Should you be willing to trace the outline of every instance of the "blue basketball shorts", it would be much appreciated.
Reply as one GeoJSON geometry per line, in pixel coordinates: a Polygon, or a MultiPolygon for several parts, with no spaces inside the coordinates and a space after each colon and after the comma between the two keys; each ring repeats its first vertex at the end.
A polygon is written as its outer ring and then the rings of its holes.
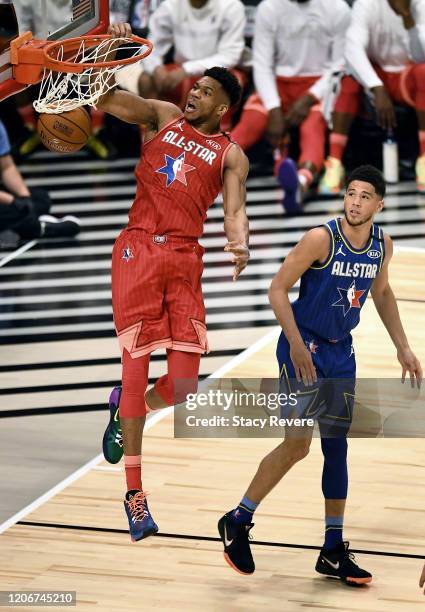
{"type": "Polygon", "coordinates": [[[296,393],[297,397],[296,405],[282,408],[281,417],[311,418],[318,422],[322,437],[345,437],[351,425],[354,405],[355,393],[356,364],[351,335],[341,341],[335,342],[320,338],[308,331],[300,328],[300,332],[306,347],[310,352],[317,375],[317,382],[311,386],[307,386],[297,381],[294,368],[290,356],[290,347],[285,335],[281,333],[277,346],[277,357],[279,365],[280,379],[280,392],[285,394],[296,393]]]}

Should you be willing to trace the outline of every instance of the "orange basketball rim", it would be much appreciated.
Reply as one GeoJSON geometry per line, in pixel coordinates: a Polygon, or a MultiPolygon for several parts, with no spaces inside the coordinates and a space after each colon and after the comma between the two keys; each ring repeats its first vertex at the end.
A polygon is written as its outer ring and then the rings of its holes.
{"type": "MultiPolygon", "coordinates": [[[[34,39],[31,32],[26,32],[10,42],[10,53],[13,70],[13,78],[20,83],[29,84],[38,83],[42,78],[45,70],[78,74],[90,69],[117,69],[144,59],[151,53],[153,45],[150,41],[134,35],[125,38],[115,39],[110,35],[106,34],[100,35],[89,35],[51,42],[44,40],[34,39]],[[110,60],[106,59],[84,61],[84,54],[81,60],[81,49],[93,49],[109,40],[112,44],[120,42],[137,46],[138,50],[130,57],[110,60]]],[[[107,52],[110,53],[114,50],[110,47],[107,52]]]]}

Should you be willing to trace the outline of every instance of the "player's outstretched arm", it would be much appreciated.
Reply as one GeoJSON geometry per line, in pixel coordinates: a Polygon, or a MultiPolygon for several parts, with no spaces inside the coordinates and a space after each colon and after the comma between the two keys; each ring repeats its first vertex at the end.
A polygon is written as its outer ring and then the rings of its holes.
{"type": "Polygon", "coordinates": [[[389,283],[388,272],[389,263],[393,253],[393,247],[392,242],[389,236],[385,234],[385,250],[386,254],[384,263],[380,272],[372,284],[371,293],[376,309],[390,336],[397,351],[397,357],[402,367],[402,382],[405,381],[406,373],[409,372],[411,383],[413,387],[415,379],[419,388],[423,375],[421,366],[419,361],[409,346],[408,341],[401,320],[396,300],[393,292],[389,283]]]}
{"type": "Polygon", "coordinates": [[[228,153],[225,162],[223,182],[224,229],[228,241],[224,250],[233,254],[233,262],[235,265],[233,279],[235,282],[248,263],[249,257],[249,224],[245,209],[246,191],[246,180],[249,169],[249,163],[247,158],[239,146],[233,144],[228,153]]]}
{"type": "Polygon", "coordinates": [[[141,124],[146,125],[154,131],[158,131],[165,124],[182,115],[181,110],[173,104],[164,101],[144,99],[132,93],[116,89],[114,89],[101,98],[97,104],[97,108],[112,115],[125,122],[133,124],[141,124]]]}
{"type": "Polygon", "coordinates": [[[296,374],[297,380],[309,386],[318,380],[311,356],[304,343],[295,320],[289,297],[289,291],[300,278],[305,271],[316,261],[324,261],[328,255],[330,243],[328,231],[322,227],[318,227],[307,232],[298,244],[290,251],[271,284],[269,291],[269,300],[278,321],[290,345],[290,355],[296,374]]]}
{"type": "MultiPolygon", "coordinates": [[[[182,115],[181,110],[175,105],[168,102],[157,100],[148,100],[129,92],[124,91],[114,88],[99,98],[96,107],[128,123],[147,125],[152,131],[156,131],[170,121],[182,115]]],[[[114,38],[122,38],[131,36],[132,32],[130,25],[126,23],[120,23],[109,26],[108,33],[114,38]]],[[[112,50],[110,54],[115,55],[115,50],[112,50]]]]}

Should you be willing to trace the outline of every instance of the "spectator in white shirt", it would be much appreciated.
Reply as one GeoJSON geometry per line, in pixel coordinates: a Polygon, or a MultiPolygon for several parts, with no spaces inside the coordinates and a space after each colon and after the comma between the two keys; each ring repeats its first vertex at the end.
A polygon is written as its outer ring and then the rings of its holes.
{"type": "Polygon", "coordinates": [[[330,157],[327,161],[327,169],[322,181],[323,191],[338,193],[343,184],[344,174],[342,159],[352,121],[361,108],[362,86],[374,104],[378,124],[386,131],[392,131],[396,124],[393,102],[404,104],[415,108],[418,120],[420,153],[416,163],[417,188],[421,192],[425,192],[425,0],[356,0],[352,12],[352,23],[347,33],[346,60],[349,69],[361,86],[348,77],[342,80],[351,80],[351,95],[341,99],[335,108],[333,133],[331,135],[330,157]]]}
{"type": "Polygon", "coordinates": [[[283,205],[288,214],[297,214],[300,210],[302,196],[322,167],[325,153],[326,123],[319,104],[328,96],[333,73],[344,70],[344,48],[346,31],[350,22],[350,9],[343,0],[263,0],[257,10],[254,36],[253,55],[254,80],[257,92],[247,100],[240,122],[232,132],[232,138],[246,150],[256,142],[266,133],[273,147],[278,148],[289,128],[299,126],[301,154],[297,165],[289,157],[276,164],[276,171],[285,193],[283,205]]]}
{"type": "Polygon", "coordinates": [[[149,37],[155,47],[153,53],[143,61],[144,72],[139,80],[140,94],[154,96],[156,94],[179,105],[183,103],[189,90],[197,78],[207,69],[214,66],[222,66],[233,70],[240,62],[244,48],[245,10],[241,0],[164,0],[151,17],[149,25],[150,30],[149,37]],[[164,65],[164,57],[173,48],[173,64],[164,65]]]}

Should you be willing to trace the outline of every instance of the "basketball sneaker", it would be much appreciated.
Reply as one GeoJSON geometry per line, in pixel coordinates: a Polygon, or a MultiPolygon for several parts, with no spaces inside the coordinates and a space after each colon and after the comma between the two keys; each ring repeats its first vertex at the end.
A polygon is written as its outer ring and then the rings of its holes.
{"type": "Polygon", "coordinates": [[[368,583],[372,581],[372,575],[368,572],[358,567],[354,560],[354,554],[349,552],[349,542],[343,542],[334,548],[327,550],[322,548],[315,567],[316,571],[327,576],[339,578],[348,585],[359,585],[368,583]]]}
{"type": "Polygon", "coordinates": [[[29,134],[26,138],[20,145],[18,149],[18,155],[24,158],[27,157],[37,149],[41,144],[41,139],[39,134],[37,130],[31,127],[29,134]]]}
{"type": "Polygon", "coordinates": [[[277,169],[277,178],[284,192],[284,196],[282,201],[282,205],[288,216],[296,216],[302,212],[303,191],[299,181],[297,165],[291,158],[287,157],[280,164],[277,169]]]}
{"type": "Polygon", "coordinates": [[[70,238],[76,236],[80,231],[80,223],[79,219],[71,215],[68,215],[60,219],[47,214],[38,217],[41,227],[41,238],[70,238]]]}
{"type": "Polygon", "coordinates": [[[104,434],[102,446],[105,460],[112,464],[115,464],[119,462],[123,455],[123,448],[122,433],[119,416],[119,405],[122,388],[121,386],[116,386],[110,394],[109,401],[110,420],[104,434]]]}
{"type": "Polygon", "coordinates": [[[222,541],[224,545],[224,557],[227,563],[234,569],[240,573],[247,575],[252,574],[255,570],[255,566],[251,551],[249,542],[250,536],[249,532],[254,525],[253,523],[245,524],[236,523],[231,517],[231,512],[227,512],[218,522],[218,530],[222,541]]]}
{"type": "Polygon", "coordinates": [[[110,156],[110,151],[107,145],[96,135],[92,134],[87,140],[86,147],[98,158],[102,160],[108,160],[110,156]]]}
{"type": "Polygon", "coordinates": [[[153,535],[158,532],[158,527],[154,521],[149,511],[145,493],[140,490],[131,490],[126,493],[124,501],[124,505],[129,524],[129,530],[132,542],[135,542],[153,535]]]}
{"type": "Polygon", "coordinates": [[[323,195],[339,195],[344,185],[345,175],[345,171],[341,161],[329,156],[325,162],[325,172],[322,177],[319,184],[319,193],[323,195]]]}
{"type": "Polygon", "coordinates": [[[417,191],[422,192],[420,193],[425,193],[425,153],[417,158],[416,165],[415,170],[416,168],[416,179],[417,191]]]}

